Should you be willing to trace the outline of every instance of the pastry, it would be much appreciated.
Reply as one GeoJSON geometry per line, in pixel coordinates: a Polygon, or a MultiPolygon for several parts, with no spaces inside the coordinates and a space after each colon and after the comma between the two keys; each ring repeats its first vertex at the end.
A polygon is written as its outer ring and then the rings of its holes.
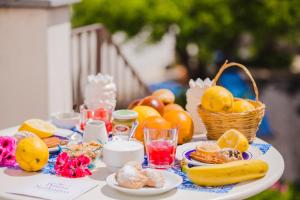
{"type": "Polygon", "coordinates": [[[207,154],[214,154],[216,152],[221,150],[221,148],[215,143],[207,142],[204,142],[200,143],[200,144],[196,146],[196,151],[200,153],[207,154]]]}
{"type": "Polygon", "coordinates": [[[148,179],[145,175],[134,166],[128,165],[126,165],[120,169],[116,174],[115,176],[116,180],[121,187],[129,188],[133,189],[137,189],[141,188],[145,186],[148,179]]]}
{"type": "Polygon", "coordinates": [[[46,144],[48,148],[58,147],[56,146],[60,145],[66,145],[67,143],[67,141],[65,140],[63,140],[57,137],[53,136],[48,138],[44,138],[42,139],[46,144]]]}
{"type": "Polygon", "coordinates": [[[164,186],[165,182],[164,178],[161,172],[149,168],[147,169],[142,169],[142,167],[138,162],[134,161],[129,161],[131,162],[128,162],[117,172],[115,176],[116,180],[120,186],[127,188],[136,189],[141,188],[145,186],[160,188],[164,186]]]}
{"type": "Polygon", "coordinates": [[[196,147],[196,151],[191,153],[190,156],[193,159],[202,162],[212,164],[218,164],[225,163],[238,160],[242,160],[242,153],[237,150],[236,150],[229,148],[221,149],[217,144],[213,143],[202,143],[196,147]]]}
{"type": "Polygon", "coordinates": [[[162,188],[164,185],[165,181],[163,176],[162,173],[156,170],[150,169],[145,169],[144,168],[143,173],[148,179],[146,183],[147,186],[151,187],[162,188]]]}

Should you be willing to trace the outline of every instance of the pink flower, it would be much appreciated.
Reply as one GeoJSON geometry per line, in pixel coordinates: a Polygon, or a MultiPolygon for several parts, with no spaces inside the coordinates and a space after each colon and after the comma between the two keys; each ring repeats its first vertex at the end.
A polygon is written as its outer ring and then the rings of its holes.
{"type": "Polygon", "coordinates": [[[75,157],[76,158],[72,158],[70,161],[70,165],[71,169],[75,169],[80,167],[81,166],[81,162],[75,157]]]}
{"type": "Polygon", "coordinates": [[[10,153],[8,155],[7,153],[5,160],[4,161],[4,165],[8,166],[12,166],[16,164],[16,159],[14,154],[10,153]]]}
{"type": "Polygon", "coordinates": [[[281,191],[279,192],[284,193],[288,191],[288,185],[286,183],[282,183],[279,181],[275,183],[270,189],[273,191],[281,191]]]}
{"type": "Polygon", "coordinates": [[[0,146],[0,163],[3,157],[3,152],[6,150],[0,146]]]}
{"type": "Polygon", "coordinates": [[[86,175],[92,175],[91,171],[87,168],[84,169],[86,175]]]}
{"type": "Polygon", "coordinates": [[[84,155],[79,155],[81,156],[77,157],[78,162],[79,162],[81,165],[86,166],[90,164],[90,158],[84,155]]]}
{"type": "Polygon", "coordinates": [[[270,189],[274,191],[277,190],[279,190],[280,186],[280,182],[276,182],[276,183],[272,185],[270,189]]]}
{"type": "Polygon", "coordinates": [[[281,194],[282,193],[286,193],[288,190],[288,185],[287,184],[283,184],[280,189],[281,194]]]}
{"type": "Polygon", "coordinates": [[[91,175],[91,173],[89,169],[88,168],[89,162],[90,164],[90,159],[86,156],[85,155],[81,155],[76,157],[70,157],[67,152],[62,152],[57,158],[56,163],[54,168],[56,172],[56,174],[65,177],[74,178],[83,177],[87,175],[91,175]]]}
{"type": "Polygon", "coordinates": [[[15,156],[16,146],[16,139],[13,137],[4,136],[0,137],[0,165],[8,166],[12,166],[16,164],[15,156]]]}
{"type": "Polygon", "coordinates": [[[55,166],[55,170],[63,168],[67,163],[68,165],[69,157],[68,153],[64,152],[60,154],[59,154],[57,158],[55,166]]]}
{"type": "Polygon", "coordinates": [[[72,175],[75,177],[84,177],[85,175],[85,171],[83,169],[79,168],[77,168],[76,170],[75,168],[75,173],[72,175]]]}
{"type": "Polygon", "coordinates": [[[15,148],[16,142],[15,138],[6,136],[2,136],[1,138],[0,136],[0,146],[5,149],[12,150],[16,149],[15,148]]]}

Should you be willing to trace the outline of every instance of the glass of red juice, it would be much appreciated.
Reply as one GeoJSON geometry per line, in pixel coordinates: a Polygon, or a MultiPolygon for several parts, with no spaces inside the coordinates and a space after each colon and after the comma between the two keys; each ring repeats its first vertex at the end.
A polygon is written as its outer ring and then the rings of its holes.
{"type": "Polygon", "coordinates": [[[108,108],[100,107],[96,109],[90,109],[84,104],[80,106],[80,128],[83,132],[84,131],[87,121],[91,119],[96,120],[100,120],[105,122],[107,133],[110,133],[112,130],[112,121],[111,123],[113,108],[108,108]]]}
{"type": "Polygon", "coordinates": [[[178,136],[178,130],[177,128],[169,129],[158,129],[144,128],[144,139],[147,155],[148,160],[148,164],[150,168],[161,169],[166,169],[170,167],[174,164],[175,160],[175,156],[177,144],[178,136]]]}

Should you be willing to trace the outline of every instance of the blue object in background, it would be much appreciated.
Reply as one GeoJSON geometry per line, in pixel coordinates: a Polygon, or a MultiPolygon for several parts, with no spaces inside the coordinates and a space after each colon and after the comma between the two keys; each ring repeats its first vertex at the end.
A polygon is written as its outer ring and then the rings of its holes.
{"type": "MultiPolygon", "coordinates": [[[[219,80],[219,85],[221,85],[231,91],[234,96],[237,97],[242,98],[251,99],[255,100],[255,95],[252,86],[245,80],[242,77],[238,72],[238,71],[234,69],[230,69],[225,72],[224,72],[219,80]]],[[[257,135],[261,137],[268,136],[272,136],[272,131],[267,119],[268,114],[266,113],[263,119],[259,129],[257,135]]]]}

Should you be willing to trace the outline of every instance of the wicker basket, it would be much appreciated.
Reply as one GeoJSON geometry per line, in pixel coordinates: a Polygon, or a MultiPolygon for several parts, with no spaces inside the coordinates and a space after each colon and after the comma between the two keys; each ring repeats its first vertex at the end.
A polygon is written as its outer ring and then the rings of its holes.
{"type": "Polygon", "coordinates": [[[257,87],[255,82],[253,78],[248,70],[244,65],[237,63],[232,62],[227,64],[227,60],[222,66],[213,81],[212,85],[216,85],[216,83],[222,74],[224,70],[232,66],[236,66],[242,69],[247,75],[251,80],[256,97],[255,101],[246,99],[247,101],[253,105],[255,109],[251,111],[240,113],[232,113],[212,112],[207,110],[200,105],[198,108],[198,112],[204,123],[207,130],[207,138],[209,139],[216,140],[226,131],[230,129],[235,129],[239,131],[246,136],[249,142],[251,142],[255,139],[257,131],[264,115],[265,109],[265,105],[259,101],[258,95],[259,96],[257,87]]]}

